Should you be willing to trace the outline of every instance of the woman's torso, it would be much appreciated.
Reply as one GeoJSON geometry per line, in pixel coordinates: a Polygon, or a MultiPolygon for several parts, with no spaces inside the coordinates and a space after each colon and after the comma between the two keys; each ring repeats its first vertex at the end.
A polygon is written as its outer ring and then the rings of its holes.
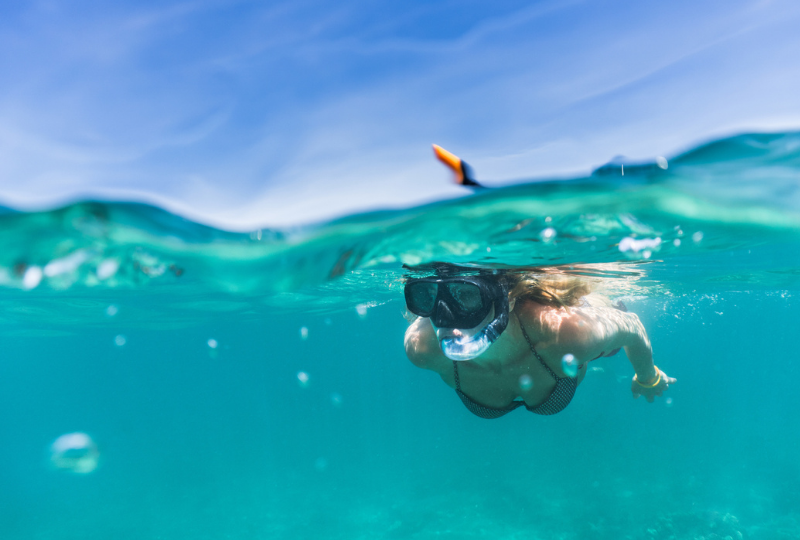
{"type": "MultiPolygon", "coordinates": [[[[460,389],[471,400],[486,407],[502,409],[512,406],[515,399],[522,399],[529,409],[541,406],[551,397],[559,379],[568,377],[561,365],[562,355],[557,351],[561,347],[555,347],[553,329],[549,327],[549,311],[557,309],[531,302],[516,306],[506,331],[512,342],[511,346],[506,345],[506,354],[502,362],[482,361],[459,362],[457,369],[460,389]],[[537,358],[524,336],[523,327],[541,360],[537,358]]],[[[453,364],[446,359],[436,371],[449,386],[457,388],[453,364]]],[[[585,369],[579,369],[576,384],[581,382],[585,374],[585,369]]]]}

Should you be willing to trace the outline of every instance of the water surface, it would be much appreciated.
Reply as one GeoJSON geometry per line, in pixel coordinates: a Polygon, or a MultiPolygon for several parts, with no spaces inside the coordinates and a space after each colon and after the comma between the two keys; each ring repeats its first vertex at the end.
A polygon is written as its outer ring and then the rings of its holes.
{"type": "Polygon", "coordinates": [[[4,211],[0,216],[0,336],[4,352],[0,367],[0,532],[8,539],[428,538],[775,539],[800,537],[800,431],[792,413],[800,406],[795,338],[800,304],[800,133],[743,135],[710,143],[664,161],[607,164],[586,178],[534,182],[409,209],[374,212],[288,230],[220,231],[138,203],[86,201],[44,212],[4,211]],[[630,398],[631,367],[623,355],[597,361],[567,410],[550,418],[519,411],[492,422],[472,416],[436,375],[412,367],[403,353],[403,266],[441,260],[482,266],[544,268],[583,275],[640,316],[651,336],[657,365],[680,381],[654,405],[630,398]],[[88,432],[100,449],[99,467],[88,475],[59,471],[49,465],[48,449],[58,435],[88,432]]]}

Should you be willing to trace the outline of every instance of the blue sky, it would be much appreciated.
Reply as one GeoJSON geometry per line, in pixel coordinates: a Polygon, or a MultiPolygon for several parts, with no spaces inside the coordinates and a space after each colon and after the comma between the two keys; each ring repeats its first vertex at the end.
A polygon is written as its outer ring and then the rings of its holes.
{"type": "Polygon", "coordinates": [[[635,159],[671,154],[709,138],[747,130],[783,130],[800,128],[800,3],[793,0],[670,1],[566,1],[238,2],[84,2],[79,1],[7,2],[0,3],[0,203],[20,208],[43,208],[86,197],[149,201],[196,220],[235,229],[307,223],[367,209],[405,206],[463,193],[434,159],[429,144],[437,143],[465,158],[488,184],[582,173],[620,154],[635,159]]]}

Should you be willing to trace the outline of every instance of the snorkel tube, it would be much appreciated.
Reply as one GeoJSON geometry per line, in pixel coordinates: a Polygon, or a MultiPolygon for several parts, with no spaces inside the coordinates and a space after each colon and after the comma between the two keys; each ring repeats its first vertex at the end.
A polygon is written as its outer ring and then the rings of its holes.
{"type": "Polygon", "coordinates": [[[434,143],[433,149],[436,156],[442,163],[452,170],[455,175],[455,181],[462,186],[481,189],[486,187],[476,181],[471,167],[464,161],[450,152],[439,146],[434,143]]]}
{"type": "MultiPolygon", "coordinates": [[[[471,336],[463,336],[455,338],[447,338],[440,341],[440,345],[443,352],[449,359],[456,361],[464,361],[473,359],[484,353],[499,337],[507,326],[509,318],[508,292],[506,286],[500,283],[501,294],[494,301],[495,318],[476,334],[471,336]]],[[[472,169],[465,161],[438,145],[434,144],[433,149],[437,158],[455,174],[455,181],[460,185],[478,190],[486,189],[487,187],[476,181],[472,169]]]]}
{"type": "Polygon", "coordinates": [[[499,337],[507,326],[509,319],[509,309],[508,294],[505,285],[500,284],[501,294],[494,300],[494,309],[495,315],[494,319],[473,336],[463,336],[455,338],[448,338],[441,340],[440,345],[445,356],[454,361],[464,361],[473,359],[484,353],[499,337]]]}

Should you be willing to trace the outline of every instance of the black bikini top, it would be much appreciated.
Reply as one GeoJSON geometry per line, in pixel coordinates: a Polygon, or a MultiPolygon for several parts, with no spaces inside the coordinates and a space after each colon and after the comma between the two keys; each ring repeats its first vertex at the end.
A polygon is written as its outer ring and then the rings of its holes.
{"type": "Polygon", "coordinates": [[[523,401],[514,401],[508,407],[502,408],[488,407],[474,401],[461,390],[458,369],[458,361],[453,362],[456,387],[456,392],[468,410],[479,417],[489,419],[499,418],[521,406],[525,406],[532,413],[543,415],[551,415],[562,411],[571,401],[577,387],[577,377],[558,377],[555,373],[543,360],[534,347],[520,321],[520,327],[531,351],[537,359],[556,381],[555,387],[545,402],[535,407],[530,407],[523,401]]]}

